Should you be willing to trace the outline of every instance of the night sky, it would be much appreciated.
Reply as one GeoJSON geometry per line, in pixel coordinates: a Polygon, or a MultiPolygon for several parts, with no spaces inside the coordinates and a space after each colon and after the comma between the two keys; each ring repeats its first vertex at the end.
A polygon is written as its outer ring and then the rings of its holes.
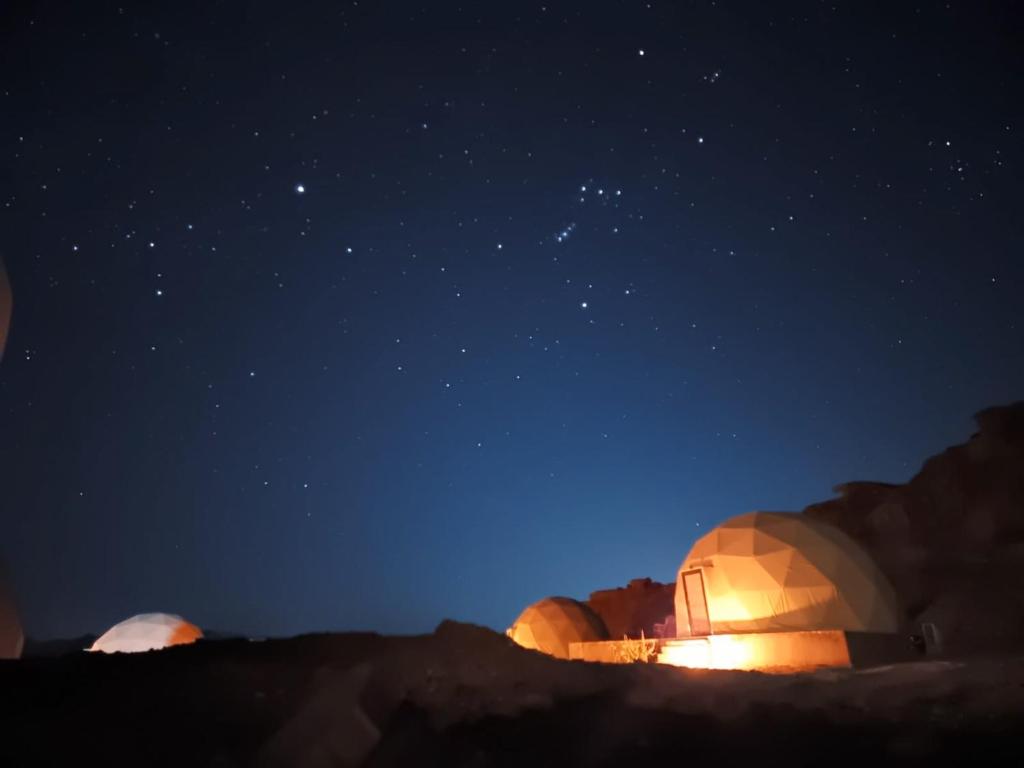
{"type": "Polygon", "coordinates": [[[2,4],[0,18],[0,245],[15,293],[14,322],[0,373],[0,554],[11,572],[28,634],[45,638],[99,631],[135,612],[174,611],[205,627],[264,635],[320,630],[428,631],[445,616],[505,628],[526,603],[553,593],[580,597],[643,575],[668,581],[695,538],[720,519],[752,509],[800,509],[849,479],[906,481],[927,456],[970,435],[974,411],[1024,396],[1021,25],[1009,3],[716,2],[360,3],[191,2],[2,4]]]}

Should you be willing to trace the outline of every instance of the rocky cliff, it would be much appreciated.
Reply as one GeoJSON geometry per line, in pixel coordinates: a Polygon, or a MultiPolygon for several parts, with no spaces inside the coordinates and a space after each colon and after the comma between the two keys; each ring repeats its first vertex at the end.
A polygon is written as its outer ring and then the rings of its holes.
{"type": "Polygon", "coordinates": [[[608,630],[609,636],[615,640],[624,637],[637,638],[643,633],[646,637],[655,637],[658,633],[656,626],[663,623],[674,615],[674,584],[663,584],[647,578],[632,579],[626,587],[596,591],[590,594],[587,605],[600,616],[608,630]]]}
{"type": "Polygon", "coordinates": [[[988,409],[975,415],[980,429],[964,444],[954,446],[927,460],[920,471],[904,485],[852,482],[837,486],[838,498],[808,506],[803,513],[839,526],[867,548],[891,580],[903,602],[909,620],[916,624],[935,622],[949,651],[964,652],[1011,649],[1024,640],[1024,497],[1024,401],[988,409]]]}

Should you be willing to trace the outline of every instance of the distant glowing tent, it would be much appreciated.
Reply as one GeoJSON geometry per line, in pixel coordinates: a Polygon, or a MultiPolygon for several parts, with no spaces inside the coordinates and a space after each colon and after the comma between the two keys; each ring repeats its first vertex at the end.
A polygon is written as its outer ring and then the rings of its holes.
{"type": "Polygon", "coordinates": [[[0,259],[0,359],[2,359],[9,328],[12,306],[12,296],[8,280],[2,259],[0,259]]]}
{"type": "Polygon", "coordinates": [[[24,643],[24,637],[13,597],[4,577],[2,569],[0,569],[0,659],[12,659],[20,658],[24,643]]]}
{"type": "Polygon", "coordinates": [[[160,613],[137,615],[114,626],[96,640],[89,650],[110,653],[120,652],[131,653],[161,649],[171,646],[191,643],[202,637],[202,630],[178,616],[160,613]]]}
{"type": "Polygon", "coordinates": [[[601,619],[586,605],[566,597],[548,597],[526,608],[506,633],[519,645],[565,659],[569,659],[569,644],[575,642],[589,642],[609,639],[607,630],[601,619]]]}
{"type": "Polygon", "coordinates": [[[869,556],[847,535],[834,527],[799,514],[754,512],[731,518],[698,540],[684,560],[678,572],[675,599],[677,630],[680,636],[773,631],[828,629],[891,633],[899,630],[900,612],[893,588],[869,556]]]}

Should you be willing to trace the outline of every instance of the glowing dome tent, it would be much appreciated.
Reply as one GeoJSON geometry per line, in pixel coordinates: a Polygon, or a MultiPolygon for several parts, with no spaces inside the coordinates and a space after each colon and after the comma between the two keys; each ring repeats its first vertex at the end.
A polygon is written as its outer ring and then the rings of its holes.
{"type": "Polygon", "coordinates": [[[569,643],[608,640],[608,633],[603,622],[589,607],[577,601],[563,597],[548,597],[526,608],[507,631],[508,636],[521,646],[564,659],[569,659],[569,643]]]}
{"type": "Polygon", "coordinates": [[[891,633],[899,630],[900,618],[898,603],[891,585],[868,555],[848,535],[827,524],[799,514],[755,512],[731,518],[695,542],[678,571],[675,601],[677,629],[679,636],[803,630],[838,630],[891,633]]]}
{"type": "Polygon", "coordinates": [[[161,613],[151,613],[134,616],[114,626],[96,640],[89,650],[110,653],[122,652],[127,653],[142,652],[161,649],[172,646],[193,643],[204,635],[200,629],[179,616],[161,613]]]}

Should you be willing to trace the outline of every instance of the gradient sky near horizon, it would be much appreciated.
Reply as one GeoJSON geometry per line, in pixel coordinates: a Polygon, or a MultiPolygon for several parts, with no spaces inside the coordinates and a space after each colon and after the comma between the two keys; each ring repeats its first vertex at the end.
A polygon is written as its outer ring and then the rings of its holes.
{"type": "Polygon", "coordinates": [[[225,2],[16,4],[0,7],[0,247],[15,293],[14,322],[0,373],[0,556],[10,569],[28,634],[40,638],[96,632],[138,611],[175,611],[206,627],[265,635],[342,628],[418,633],[449,617],[504,628],[526,603],[552,593],[580,597],[643,575],[669,581],[693,540],[721,519],[752,509],[801,509],[850,479],[906,481],[927,456],[970,436],[974,411],[1024,397],[1021,28],[1020,10],[1003,3],[730,2],[283,3],[225,2]]]}

